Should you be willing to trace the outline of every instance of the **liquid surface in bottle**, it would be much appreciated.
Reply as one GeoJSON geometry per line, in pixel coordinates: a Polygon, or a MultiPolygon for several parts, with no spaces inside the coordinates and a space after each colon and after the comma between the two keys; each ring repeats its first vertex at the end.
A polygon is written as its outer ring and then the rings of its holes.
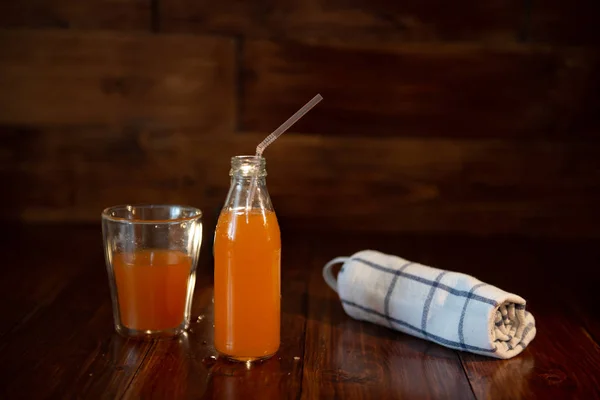
{"type": "Polygon", "coordinates": [[[270,356],[278,350],[280,342],[280,271],[281,247],[279,226],[274,211],[252,210],[247,216],[245,210],[233,211],[226,210],[221,213],[216,229],[214,250],[215,266],[215,290],[214,294],[215,326],[215,348],[221,353],[238,360],[251,360],[270,356]]]}
{"type": "Polygon", "coordinates": [[[147,249],[128,253],[119,253],[114,255],[113,265],[117,289],[121,322],[126,328],[138,330],[164,330],[178,327],[184,320],[188,282],[192,265],[192,258],[180,251],[170,250],[147,249]]]}

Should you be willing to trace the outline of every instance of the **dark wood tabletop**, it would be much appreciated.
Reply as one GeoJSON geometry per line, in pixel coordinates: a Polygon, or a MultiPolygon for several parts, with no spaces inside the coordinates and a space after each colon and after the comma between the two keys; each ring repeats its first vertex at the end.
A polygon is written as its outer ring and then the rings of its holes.
{"type": "Polygon", "coordinates": [[[600,320],[598,316],[597,271],[600,259],[594,241],[557,240],[499,237],[364,235],[344,235],[337,233],[289,232],[283,229],[281,349],[272,359],[249,366],[219,360],[213,347],[212,262],[209,240],[203,245],[193,305],[193,321],[189,333],[177,339],[154,341],[128,340],[115,334],[99,226],[11,226],[1,243],[4,264],[0,271],[0,338],[0,397],[4,399],[71,398],[145,398],[171,399],[206,398],[245,399],[312,398],[507,399],[529,398],[552,399],[600,399],[600,320]],[[537,337],[523,353],[511,360],[498,360],[448,349],[386,328],[351,319],[344,312],[335,293],[322,281],[321,268],[328,259],[369,248],[375,249],[434,266],[469,273],[486,282],[525,297],[538,325],[537,337]]]}

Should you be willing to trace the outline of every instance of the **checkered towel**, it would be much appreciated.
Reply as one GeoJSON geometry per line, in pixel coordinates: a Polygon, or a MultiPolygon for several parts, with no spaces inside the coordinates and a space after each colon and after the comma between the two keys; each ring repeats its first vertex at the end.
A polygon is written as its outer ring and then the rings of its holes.
{"type": "Polygon", "coordinates": [[[437,269],[371,250],[365,250],[348,257],[340,257],[331,261],[324,267],[323,274],[328,285],[339,294],[345,312],[353,318],[381,325],[452,348],[504,359],[513,357],[521,352],[535,337],[536,331],[534,316],[525,310],[525,299],[482,282],[469,275],[437,269]],[[332,265],[344,262],[336,281],[332,273],[332,265]]]}

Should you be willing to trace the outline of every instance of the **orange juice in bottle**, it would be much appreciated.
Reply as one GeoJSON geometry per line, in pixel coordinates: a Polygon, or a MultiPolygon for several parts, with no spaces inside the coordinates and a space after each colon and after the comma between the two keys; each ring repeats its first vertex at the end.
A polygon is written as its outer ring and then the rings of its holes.
{"type": "Polygon", "coordinates": [[[214,317],[215,327],[214,334],[215,348],[222,355],[230,359],[240,361],[251,361],[265,359],[276,353],[280,344],[280,271],[281,249],[280,231],[277,220],[265,183],[266,171],[264,158],[257,156],[238,156],[232,158],[231,185],[226,201],[219,218],[215,234],[214,251],[214,317]],[[252,179],[256,185],[253,198],[248,201],[252,179]]]}

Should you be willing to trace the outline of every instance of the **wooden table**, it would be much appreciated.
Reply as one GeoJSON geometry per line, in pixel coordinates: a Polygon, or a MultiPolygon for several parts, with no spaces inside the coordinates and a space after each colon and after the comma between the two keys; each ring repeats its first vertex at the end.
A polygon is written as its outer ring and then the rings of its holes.
{"type": "Polygon", "coordinates": [[[209,243],[203,249],[193,307],[193,324],[188,334],[178,339],[150,342],[127,340],[114,333],[99,226],[35,226],[9,228],[2,243],[0,346],[0,397],[4,399],[23,398],[238,398],[242,399],[315,398],[405,398],[476,399],[492,398],[591,399],[600,397],[600,324],[598,318],[597,272],[600,259],[593,241],[554,241],[510,238],[470,238],[454,236],[402,236],[319,234],[284,233],[282,276],[282,346],[275,358],[249,367],[215,359],[212,336],[212,267],[209,243]],[[367,248],[373,248],[444,268],[462,271],[525,297],[539,324],[537,337],[519,357],[504,361],[454,351],[389,329],[353,320],[345,315],[335,294],[322,282],[321,267],[329,258],[367,248]]]}

